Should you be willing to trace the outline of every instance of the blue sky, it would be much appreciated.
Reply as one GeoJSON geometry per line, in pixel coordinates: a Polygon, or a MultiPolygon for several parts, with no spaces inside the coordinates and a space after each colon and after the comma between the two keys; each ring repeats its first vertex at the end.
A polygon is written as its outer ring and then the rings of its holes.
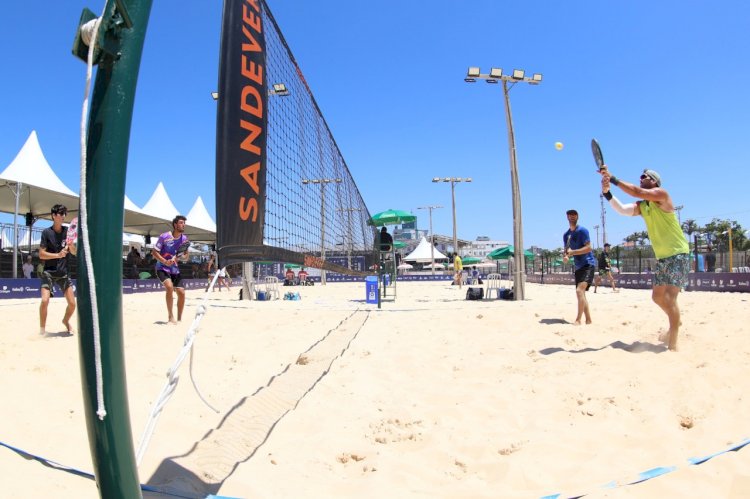
{"type": "MultiPolygon", "coordinates": [[[[468,66],[516,68],[545,75],[541,86],[516,85],[511,92],[522,200],[525,246],[559,247],[566,227],[565,209],[576,208],[594,238],[593,226],[600,224],[599,181],[588,146],[592,136],[599,139],[613,174],[634,182],[644,167],[657,169],[676,204],[684,206],[680,219],[694,218],[701,226],[715,218],[736,220],[750,229],[750,203],[747,196],[747,120],[750,115],[750,60],[747,56],[750,3],[739,1],[573,1],[567,2],[476,0],[470,2],[411,0],[364,2],[337,0],[267,0],[309,84],[372,214],[392,207],[416,212],[421,228],[428,228],[427,212],[417,206],[444,205],[432,213],[435,233],[452,234],[450,184],[432,184],[432,176],[472,177],[474,182],[456,186],[458,236],[467,240],[481,235],[512,241],[511,195],[507,138],[501,87],[478,82],[470,85],[462,81],[468,66]],[[553,148],[556,140],[566,144],[562,152],[553,148]]],[[[214,216],[215,104],[209,93],[217,87],[221,1],[157,1],[153,3],[139,79],[131,138],[126,194],[141,207],[161,180],[177,208],[187,213],[199,194],[214,216]]],[[[83,6],[100,13],[105,2],[39,0],[33,10],[21,2],[8,2],[0,19],[0,59],[4,65],[0,96],[0,170],[9,164],[34,129],[49,162],[69,188],[78,191],[79,125],[86,66],[69,52],[83,6]]],[[[614,245],[633,232],[645,230],[644,222],[607,211],[607,237],[614,245]]]]}

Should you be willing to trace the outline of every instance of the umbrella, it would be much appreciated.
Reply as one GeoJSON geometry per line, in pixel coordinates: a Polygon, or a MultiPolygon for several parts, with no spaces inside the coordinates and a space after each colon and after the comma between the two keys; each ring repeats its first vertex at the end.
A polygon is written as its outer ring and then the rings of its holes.
{"type": "Polygon", "coordinates": [[[403,248],[407,246],[407,243],[406,243],[402,241],[395,241],[393,244],[394,248],[399,249],[403,248]]]}
{"type": "Polygon", "coordinates": [[[483,260],[480,258],[476,257],[472,257],[468,257],[462,258],[462,262],[464,266],[469,265],[475,265],[481,262],[483,260]]]}
{"type": "Polygon", "coordinates": [[[370,226],[393,225],[400,224],[406,222],[411,222],[416,220],[416,216],[406,211],[390,209],[383,212],[375,214],[367,222],[370,226]]]}
{"type": "MultiPolygon", "coordinates": [[[[514,255],[514,247],[511,245],[505,247],[496,249],[487,255],[487,258],[495,260],[502,259],[507,259],[514,255]]],[[[525,249],[524,255],[527,259],[533,257],[533,253],[525,249]]]]}
{"type": "Polygon", "coordinates": [[[398,265],[397,269],[402,270],[406,270],[411,269],[414,267],[410,264],[406,263],[400,263],[402,264],[398,265]]]}

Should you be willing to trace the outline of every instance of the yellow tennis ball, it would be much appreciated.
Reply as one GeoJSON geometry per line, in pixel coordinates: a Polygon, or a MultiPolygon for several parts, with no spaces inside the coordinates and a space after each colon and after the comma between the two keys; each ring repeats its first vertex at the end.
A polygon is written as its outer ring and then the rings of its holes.
{"type": "Polygon", "coordinates": [[[564,147],[562,142],[556,142],[554,145],[557,150],[562,150],[563,148],[564,147]]]}

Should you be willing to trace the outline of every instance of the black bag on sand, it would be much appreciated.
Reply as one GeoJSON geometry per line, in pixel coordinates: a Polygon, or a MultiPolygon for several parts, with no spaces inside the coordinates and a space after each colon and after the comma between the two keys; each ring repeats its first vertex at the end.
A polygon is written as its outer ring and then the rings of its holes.
{"type": "Polygon", "coordinates": [[[470,287],[467,289],[466,296],[466,300],[479,300],[483,299],[484,293],[484,289],[482,288],[470,287]]]}

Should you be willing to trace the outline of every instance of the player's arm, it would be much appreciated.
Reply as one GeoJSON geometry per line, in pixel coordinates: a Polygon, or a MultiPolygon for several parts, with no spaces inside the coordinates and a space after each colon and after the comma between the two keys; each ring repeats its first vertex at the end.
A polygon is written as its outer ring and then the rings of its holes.
{"type": "MultiPolygon", "coordinates": [[[[623,215],[628,216],[635,216],[641,214],[637,203],[622,204],[610,191],[611,181],[611,175],[605,171],[602,174],[602,193],[614,210],[623,215]]],[[[624,182],[622,181],[618,181],[621,186],[624,182]]]]}
{"type": "Polygon", "coordinates": [[[570,256],[582,255],[591,252],[591,242],[587,241],[582,247],[574,250],[573,249],[569,249],[567,254],[570,256]]]}
{"type": "Polygon", "coordinates": [[[154,259],[161,263],[165,265],[171,265],[171,262],[165,258],[161,255],[160,251],[155,248],[152,248],[151,253],[154,259]]]}
{"type": "Polygon", "coordinates": [[[41,247],[40,245],[39,252],[39,258],[42,260],[49,260],[62,258],[67,255],[67,250],[65,247],[60,253],[52,253],[47,251],[46,247],[41,247]]]}

